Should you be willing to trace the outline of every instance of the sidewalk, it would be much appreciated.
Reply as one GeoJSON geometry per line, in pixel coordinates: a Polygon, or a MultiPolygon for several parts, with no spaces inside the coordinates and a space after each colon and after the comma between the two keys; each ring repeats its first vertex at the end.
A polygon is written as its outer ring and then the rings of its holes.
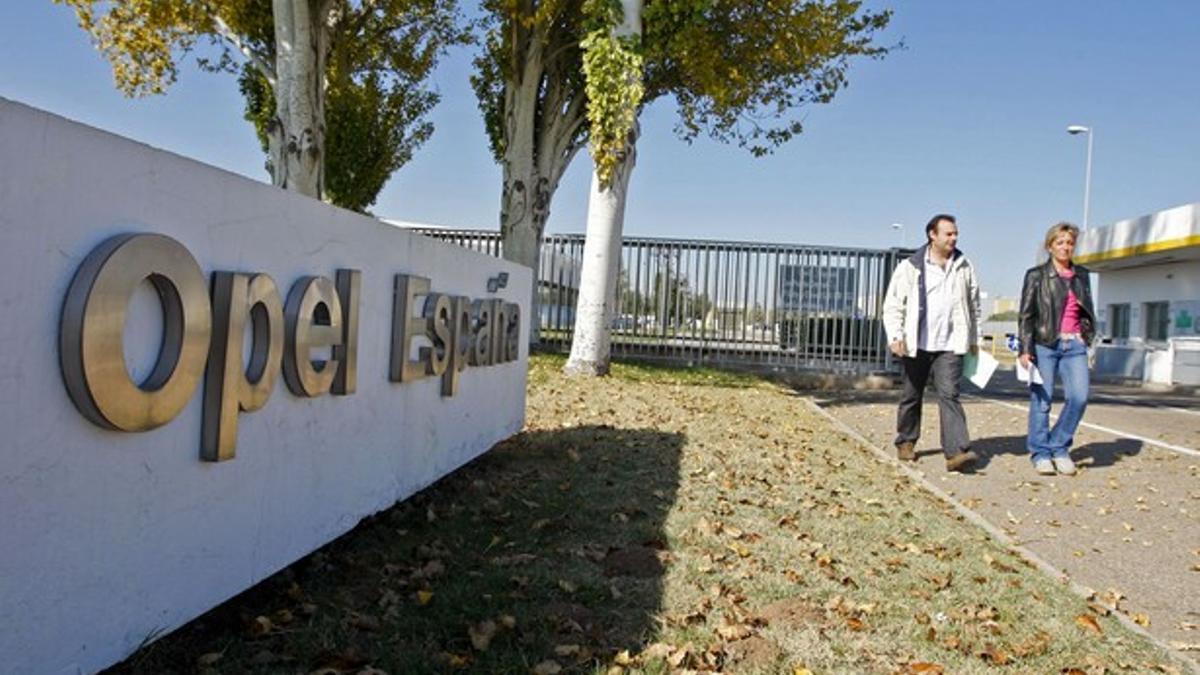
{"type": "MultiPolygon", "coordinates": [[[[1107,600],[1119,600],[1120,608],[1154,635],[1193,656],[1200,647],[1200,451],[1200,401],[1109,385],[1097,387],[1083,422],[1072,453],[1081,470],[1076,477],[1042,476],[1033,473],[1025,446],[1025,393],[1010,372],[1001,372],[986,393],[974,389],[963,398],[974,445],[984,458],[974,474],[947,474],[939,448],[936,398],[931,389],[926,398],[917,466],[928,479],[1082,585],[1093,589],[1107,600]]],[[[843,392],[818,397],[818,404],[876,445],[891,449],[899,392],[843,392]]]]}

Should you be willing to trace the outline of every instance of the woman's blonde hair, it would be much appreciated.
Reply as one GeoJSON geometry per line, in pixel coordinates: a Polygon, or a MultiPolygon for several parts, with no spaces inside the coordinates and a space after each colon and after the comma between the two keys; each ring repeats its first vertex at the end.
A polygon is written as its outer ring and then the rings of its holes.
{"type": "Polygon", "coordinates": [[[1050,227],[1046,234],[1044,242],[1044,249],[1049,250],[1054,241],[1060,234],[1069,233],[1073,240],[1077,241],[1079,234],[1079,228],[1069,222],[1063,221],[1050,227]]]}

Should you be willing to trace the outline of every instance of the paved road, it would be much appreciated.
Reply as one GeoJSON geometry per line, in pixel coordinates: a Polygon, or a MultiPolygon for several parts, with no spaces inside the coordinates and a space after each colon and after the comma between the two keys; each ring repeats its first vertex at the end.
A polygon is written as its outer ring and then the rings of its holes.
{"type": "MultiPolygon", "coordinates": [[[[1010,371],[998,373],[985,392],[968,386],[964,402],[975,448],[985,457],[974,474],[946,474],[938,443],[937,409],[932,390],[926,398],[917,467],[938,485],[1084,586],[1125,597],[1119,604],[1130,615],[1149,622],[1148,631],[1196,656],[1200,646],[1200,397],[1158,394],[1135,388],[1109,385],[1096,386],[1072,453],[1081,470],[1076,477],[1045,477],[1033,473],[1025,446],[1027,392],[1010,371]]],[[[836,392],[817,398],[820,404],[878,446],[891,448],[899,392],[836,392]]]]}

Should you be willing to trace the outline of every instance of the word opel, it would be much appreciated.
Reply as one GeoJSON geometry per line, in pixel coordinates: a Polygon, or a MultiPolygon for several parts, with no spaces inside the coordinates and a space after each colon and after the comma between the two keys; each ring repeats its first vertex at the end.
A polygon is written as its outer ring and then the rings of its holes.
{"type": "MultiPolygon", "coordinates": [[[[85,417],[102,428],[131,432],[152,430],[174,419],[188,403],[203,376],[204,384],[200,458],[218,462],[235,457],[238,413],[258,411],[265,405],[281,372],[289,391],[298,397],[347,396],[356,392],[361,271],[337,269],[334,280],[321,276],[304,276],[293,283],[284,302],[273,279],[266,274],[217,271],[212,274],[211,296],[198,262],[180,242],[160,234],[126,234],[112,237],[95,248],[80,265],[67,292],[60,323],[59,350],[63,378],[72,402],[85,417]],[[140,384],[133,381],[125,365],[123,337],[129,302],[136,288],[148,279],[162,304],[163,340],[151,373],[140,384]],[[243,343],[247,327],[251,332],[249,358],[244,358],[243,343]],[[313,359],[315,350],[329,350],[327,359],[313,359]]],[[[395,276],[388,379],[404,383],[432,376],[441,377],[441,395],[453,396],[465,366],[489,366],[519,359],[520,306],[495,299],[474,299],[431,292],[428,278],[400,274],[395,276]]]]}

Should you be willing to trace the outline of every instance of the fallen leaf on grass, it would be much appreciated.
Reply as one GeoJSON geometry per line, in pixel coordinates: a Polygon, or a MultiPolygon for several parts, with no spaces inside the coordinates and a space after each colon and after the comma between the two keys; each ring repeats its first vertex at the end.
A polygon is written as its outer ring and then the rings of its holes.
{"type": "Polygon", "coordinates": [[[419,605],[424,606],[428,605],[431,601],[434,595],[432,591],[424,590],[419,590],[416,594],[416,599],[419,605]]]}
{"type": "Polygon", "coordinates": [[[468,633],[472,644],[475,649],[481,652],[487,651],[490,645],[490,641],[494,637],[497,630],[496,624],[490,620],[486,620],[476,625],[468,626],[468,633]]]}
{"type": "Polygon", "coordinates": [[[722,638],[729,641],[734,641],[744,639],[752,634],[751,628],[743,624],[733,624],[728,622],[716,629],[717,634],[722,638]]]}
{"type": "Polygon", "coordinates": [[[1090,630],[1098,634],[1102,634],[1103,630],[1095,618],[1090,615],[1082,614],[1076,617],[1076,623],[1085,629],[1090,630]]]}
{"type": "Polygon", "coordinates": [[[371,615],[354,612],[350,616],[348,622],[350,625],[361,630],[371,632],[378,631],[381,627],[380,621],[371,615]]]}
{"type": "Polygon", "coordinates": [[[222,652],[212,652],[201,655],[197,660],[197,666],[209,666],[215,664],[223,657],[224,653],[222,652]]]}
{"type": "Polygon", "coordinates": [[[1011,659],[1007,653],[991,644],[985,646],[984,650],[980,654],[981,658],[993,665],[1005,665],[1009,663],[1011,659]]]}
{"type": "Polygon", "coordinates": [[[273,628],[273,624],[270,619],[264,616],[257,616],[251,623],[248,629],[249,635],[254,638],[260,637],[269,633],[273,628]]]}
{"type": "Polygon", "coordinates": [[[939,664],[927,662],[916,662],[908,665],[903,672],[915,675],[919,674],[940,675],[944,672],[944,668],[939,664]]]}
{"type": "Polygon", "coordinates": [[[1150,618],[1147,614],[1143,613],[1135,613],[1131,615],[1132,620],[1138,625],[1144,627],[1149,627],[1151,623],[1150,618]]]}
{"type": "Polygon", "coordinates": [[[691,645],[689,644],[677,650],[667,658],[667,663],[673,668],[678,669],[682,667],[690,655],[691,651],[691,645]]]}
{"type": "Polygon", "coordinates": [[[562,671],[562,666],[553,660],[546,660],[537,664],[533,669],[534,675],[556,675],[562,671]]]}

